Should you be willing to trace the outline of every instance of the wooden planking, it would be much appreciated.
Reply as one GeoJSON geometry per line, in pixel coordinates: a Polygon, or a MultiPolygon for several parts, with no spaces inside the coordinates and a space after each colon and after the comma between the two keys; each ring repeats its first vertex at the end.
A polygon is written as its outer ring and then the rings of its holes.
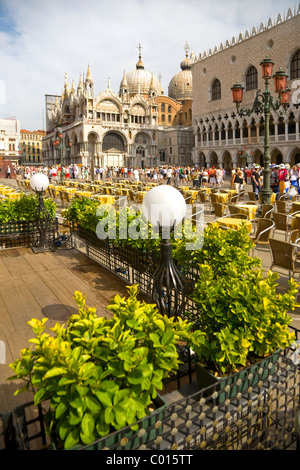
{"type": "MultiPolygon", "coordinates": [[[[75,291],[79,291],[86,295],[86,305],[90,307],[97,307],[97,314],[104,314],[103,310],[106,309],[107,304],[109,303],[110,297],[99,292],[92,288],[87,282],[76,275],[68,269],[63,270],[63,277],[64,283],[71,299],[73,298],[75,291]]],[[[60,282],[62,273],[61,270],[53,270],[52,273],[56,278],[56,282],[60,282]]]]}
{"type": "Polygon", "coordinates": [[[0,295],[0,339],[8,332],[10,332],[15,331],[15,327],[12,320],[12,317],[11,317],[3,299],[2,295],[0,295]]]}
{"type": "Polygon", "coordinates": [[[40,307],[29,290],[21,277],[10,277],[0,284],[0,293],[3,299],[6,308],[9,314],[15,329],[17,330],[29,321],[33,317],[40,314],[41,310],[40,307]]]}
{"type": "Polygon", "coordinates": [[[64,321],[69,317],[69,312],[65,306],[61,304],[56,294],[55,290],[50,289],[47,285],[42,279],[41,276],[44,273],[32,273],[23,275],[22,278],[25,283],[39,305],[40,307],[40,312],[43,317],[47,316],[48,310],[50,313],[50,308],[53,316],[56,320],[60,320],[64,321]]]}
{"type": "MultiPolygon", "coordinates": [[[[46,272],[40,273],[40,276],[43,281],[52,292],[54,292],[59,302],[65,307],[68,312],[68,316],[78,312],[78,308],[76,303],[73,297],[75,290],[79,290],[80,285],[80,281],[78,279],[77,289],[74,289],[73,283],[71,286],[70,281],[68,277],[68,273],[66,268],[62,267],[62,268],[46,272]]],[[[89,286],[86,286],[89,291],[89,286]]]]}
{"type": "Polygon", "coordinates": [[[0,367],[0,412],[15,407],[17,399],[18,404],[27,401],[28,397],[21,395],[17,398],[12,396],[12,388],[17,388],[15,382],[7,384],[7,377],[13,374],[8,364],[20,356],[20,350],[31,345],[27,341],[34,336],[32,329],[27,323],[33,318],[40,318],[48,317],[47,330],[58,321],[65,322],[70,315],[78,312],[78,308],[73,298],[74,292],[79,289],[86,297],[87,306],[96,308],[99,315],[110,317],[111,313],[106,308],[115,294],[126,295],[126,282],[118,278],[82,254],[72,250],[57,250],[57,252],[33,253],[31,249],[21,248],[0,251],[0,340],[4,340],[7,352],[7,364],[0,367]]]}
{"type": "Polygon", "coordinates": [[[7,257],[2,257],[2,260],[4,264],[9,272],[11,276],[19,276],[26,273],[33,272],[33,268],[30,265],[24,258],[23,256],[5,256],[7,257]]]}
{"type": "Polygon", "coordinates": [[[4,279],[9,276],[10,276],[10,272],[9,271],[3,260],[3,257],[0,257],[0,280],[4,279]]]}

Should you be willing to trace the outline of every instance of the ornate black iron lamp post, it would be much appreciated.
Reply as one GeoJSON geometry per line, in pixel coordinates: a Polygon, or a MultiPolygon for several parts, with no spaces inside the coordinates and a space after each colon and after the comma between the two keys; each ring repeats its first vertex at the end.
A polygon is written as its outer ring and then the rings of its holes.
{"type": "Polygon", "coordinates": [[[37,247],[36,246],[36,251],[44,251],[47,247],[47,232],[49,229],[50,219],[49,221],[49,216],[45,207],[43,198],[46,191],[49,185],[49,181],[47,176],[41,173],[36,173],[31,177],[30,182],[31,188],[35,191],[38,196],[37,218],[37,222],[39,233],[39,243],[37,247]]]}
{"type": "Polygon", "coordinates": [[[71,151],[71,148],[73,144],[71,139],[69,142],[69,147],[65,147],[63,144],[63,135],[59,127],[57,137],[54,141],[53,144],[59,151],[60,153],[59,157],[60,155],[60,180],[63,181],[63,170],[62,151],[63,149],[69,151],[71,151]]]}
{"type": "Polygon", "coordinates": [[[270,145],[269,136],[269,128],[270,114],[271,110],[275,111],[277,115],[281,117],[286,113],[286,109],[290,100],[290,89],[286,87],[286,84],[288,75],[280,69],[273,77],[275,82],[275,91],[279,94],[277,99],[273,97],[269,90],[269,83],[272,76],[274,63],[267,57],[261,62],[262,70],[262,77],[265,82],[265,91],[262,93],[258,90],[253,104],[251,109],[240,107],[243,97],[243,87],[238,82],[231,88],[234,102],[236,103],[237,111],[241,116],[250,116],[254,111],[258,114],[264,114],[265,127],[264,146],[264,154],[263,158],[264,164],[263,177],[262,202],[266,204],[270,204],[272,192],[270,185],[270,164],[271,158],[269,149],[270,145]]]}
{"type": "Polygon", "coordinates": [[[167,185],[163,185],[151,189],[145,196],[143,203],[143,210],[144,214],[153,227],[159,234],[161,238],[160,253],[160,260],[158,266],[150,279],[148,294],[157,304],[161,314],[166,314],[168,317],[173,316],[180,316],[184,308],[185,296],[185,279],[176,266],[172,256],[172,248],[170,236],[176,225],[180,224],[184,217],[186,212],[186,204],[184,199],[180,192],[176,189],[167,185]]]}

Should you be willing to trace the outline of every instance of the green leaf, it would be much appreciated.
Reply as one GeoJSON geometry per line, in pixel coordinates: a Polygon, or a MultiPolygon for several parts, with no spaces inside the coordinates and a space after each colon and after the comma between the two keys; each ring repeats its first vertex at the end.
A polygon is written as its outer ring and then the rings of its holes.
{"type": "Polygon", "coordinates": [[[85,402],[87,406],[87,408],[91,411],[98,411],[102,409],[101,405],[97,399],[91,396],[86,396],[85,398],[85,402]]]}
{"type": "Polygon", "coordinates": [[[60,375],[64,374],[68,371],[64,368],[58,367],[54,367],[47,372],[44,377],[46,379],[54,377],[60,375]]]}
{"type": "Polygon", "coordinates": [[[165,331],[165,325],[163,321],[159,319],[155,319],[153,320],[154,324],[156,324],[160,330],[165,331]]]}
{"type": "Polygon", "coordinates": [[[108,393],[103,392],[99,391],[98,390],[95,394],[100,402],[102,403],[104,407],[112,407],[112,402],[110,397],[108,393]]]}
{"type": "Polygon", "coordinates": [[[79,424],[81,421],[82,417],[81,413],[79,414],[78,415],[77,410],[72,410],[72,408],[69,412],[69,424],[73,426],[79,424]]]}
{"type": "Polygon", "coordinates": [[[172,330],[167,331],[163,336],[162,339],[162,344],[166,346],[167,345],[172,342],[172,341],[174,337],[174,331],[172,330]]]}
{"type": "Polygon", "coordinates": [[[93,433],[95,425],[95,422],[93,416],[89,413],[85,413],[82,420],[81,425],[81,429],[83,434],[87,436],[91,435],[93,433]]]}
{"type": "Polygon", "coordinates": [[[132,384],[136,385],[141,383],[143,379],[143,375],[141,371],[137,370],[134,370],[128,374],[128,382],[132,384]]]}
{"type": "Polygon", "coordinates": [[[55,418],[58,419],[66,412],[66,411],[68,407],[67,404],[62,401],[60,401],[60,402],[57,408],[56,407],[55,418]]]}
{"type": "Polygon", "coordinates": [[[64,445],[65,449],[69,449],[73,447],[77,444],[79,443],[79,433],[78,429],[74,429],[73,427],[69,433],[65,441],[64,445]]]}

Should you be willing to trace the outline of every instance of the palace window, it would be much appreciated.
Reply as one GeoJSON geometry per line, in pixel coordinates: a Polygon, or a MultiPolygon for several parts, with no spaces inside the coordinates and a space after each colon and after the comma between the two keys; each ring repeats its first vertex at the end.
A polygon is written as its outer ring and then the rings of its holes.
{"type": "Polygon", "coordinates": [[[291,61],[290,72],[290,77],[291,79],[300,78],[300,50],[298,50],[294,55],[291,61]]]}
{"type": "Polygon", "coordinates": [[[257,89],[258,85],[258,76],[257,69],[253,66],[251,66],[247,73],[246,78],[246,91],[257,89]]]}
{"type": "Polygon", "coordinates": [[[212,100],[217,100],[221,98],[221,84],[219,80],[217,79],[215,79],[212,85],[212,100]]]}

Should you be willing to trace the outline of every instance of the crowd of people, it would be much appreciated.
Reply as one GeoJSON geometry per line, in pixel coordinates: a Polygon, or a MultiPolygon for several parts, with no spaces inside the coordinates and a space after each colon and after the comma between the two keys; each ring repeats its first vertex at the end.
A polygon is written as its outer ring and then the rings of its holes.
{"type": "MultiPolygon", "coordinates": [[[[113,167],[94,167],[94,180],[101,180],[124,179],[129,178],[136,181],[150,181],[178,186],[184,183],[196,188],[203,187],[218,187],[223,185],[226,177],[229,179],[231,188],[240,191],[244,189],[245,185],[252,185],[253,192],[258,195],[263,186],[263,167],[254,164],[250,167],[233,169],[230,176],[224,169],[212,166],[211,168],[188,166],[165,166],[141,168],[113,167]]],[[[273,192],[281,192],[288,191],[291,186],[300,189],[300,163],[293,166],[286,164],[281,164],[279,165],[270,165],[270,185],[273,192]]],[[[28,179],[37,172],[42,172],[48,176],[50,182],[61,181],[61,170],[60,165],[53,165],[51,166],[15,166],[15,172],[19,178],[28,179]]],[[[68,166],[63,167],[63,178],[68,179],[91,180],[91,168],[87,166],[73,164],[68,166]]]]}
{"type": "MultiPolygon", "coordinates": [[[[94,167],[94,179],[99,180],[112,180],[112,178],[130,178],[138,181],[143,180],[151,180],[154,182],[165,182],[176,186],[180,183],[189,183],[199,188],[203,183],[204,186],[221,185],[224,180],[225,171],[214,167],[208,169],[204,168],[198,168],[191,166],[165,166],[141,168],[113,167],[94,167]]],[[[52,166],[19,166],[15,167],[15,171],[18,176],[23,179],[28,179],[37,172],[41,172],[47,175],[50,181],[59,181],[61,178],[61,170],[60,165],[54,165],[52,166]]],[[[63,167],[63,175],[64,179],[72,179],[91,180],[91,167],[74,164],[63,167]]]]}
{"type": "MultiPolygon", "coordinates": [[[[274,193],[281,193],[286,192],[293,188],[297,193],[300,188],[300,164],[293,165],[283,164],[277,165],[270,165],[270,187],[274,193]]],[[[243,190],[245,184],[249,184],[252,185],[253,192],[258,196],[263,186],[264,168],[257,165],[255,165],[251,168],[237,168],[232,171],[231,182],[231,188],[239,191],[243,190]]]]}

